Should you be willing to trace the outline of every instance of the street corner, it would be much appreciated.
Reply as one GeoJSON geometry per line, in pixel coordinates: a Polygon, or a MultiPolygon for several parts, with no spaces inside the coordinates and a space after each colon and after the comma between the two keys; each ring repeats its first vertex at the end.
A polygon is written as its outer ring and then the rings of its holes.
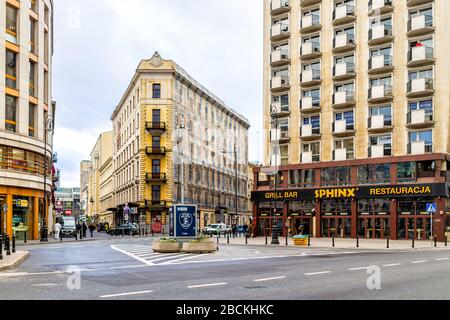
{"type": "Polygon", "coordinates": [[[0,272],[2,272],[16,267],[23,263],[30,255],[31,254],[27,251],[18,251],[14,253],[11,253],[11,255],[7,255],[6,252],[4,252],[2,261],[1,259],[0,261],[0,272]]]}

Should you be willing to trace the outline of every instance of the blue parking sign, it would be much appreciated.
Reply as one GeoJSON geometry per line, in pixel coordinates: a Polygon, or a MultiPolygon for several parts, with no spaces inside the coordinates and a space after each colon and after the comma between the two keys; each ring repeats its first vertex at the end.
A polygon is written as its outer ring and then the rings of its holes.
{"type": "Polygon", "coordinates": [[[428,203],[426,209],[427,207],[427,212],[430,213],[435,213],[437,212],[437,208],[436,203],[428,203]]]}

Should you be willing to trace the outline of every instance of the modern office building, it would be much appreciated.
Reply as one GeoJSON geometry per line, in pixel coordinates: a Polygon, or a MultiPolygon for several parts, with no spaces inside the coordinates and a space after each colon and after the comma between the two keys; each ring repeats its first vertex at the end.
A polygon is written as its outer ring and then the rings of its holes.
{"type": "Polygon", "coordinates": [[[408,239],[425,239],[435,234],[441,242],[450,224],[449,175],[450,146],[449,133],[450,107],[450,67],[447,55],[450,48],[449,20],[450,16],[450,2],[441,0],[306,0],[300,1],[266,0],[264,12],[264,80],[265,168],[255,168],[254,219],[260,234],[270,232],[274,225],[291,234],[301,232],[320,237],[346,237],[408,239]]]}
{"type": "Polygon", "coordinates": [[[80,188],[60,188],[55,191],[56,205],[56,211],[57,213],[55,219],[64,216],[70,216],[77,217],[82,214],[80,199],[80,188]]]}
{"type": "Polygon", "coordinates": [[[141,61],[129,86],[111,118],[114,128],[113,144],[114,190],[117,223],[124,221],[123,208],[128,204],[132,212],[129,221],[151,224],[156,232],[168,224],[167,213],[171,205],[180,203],[197,204],[200,215],[199,226],[215,222],[222,222],[230,224],[243,222],[247,206],[248,120],[225,105],[221,100],[191,77],[173,61],[164,59],[156,52],[151,59],[141,61]],[[237,191],[237,211],[236,208],[236,189],[237,191]]]}
{"type": "Polygon", "coordinates": [[[18,232],[26,230],[28,239],[39,239],[41,227],[44,221],[48,222],[48,208],[51,204],[53,188],[52,173],[53,166],[52,155],[54,116],[56,105],[52,103],[51,86],[53,42],[53,4],[51,0],[1,0],[0,5],[0,170],[0,210],[2,231],[12,236],[13,229],[18,232]]]}
{"type": "Polygon", "coordinates": [[[112,162],[113,135],[112,131],[101,133],[91,153],[89,178],[88,183],[88,191],[89,201],[87,215],[93,218],[97,222],[108,222],[111,224],[113,220],[113,211],[108,210],[113,205],[112,170],[111,162],[112,162]]]}

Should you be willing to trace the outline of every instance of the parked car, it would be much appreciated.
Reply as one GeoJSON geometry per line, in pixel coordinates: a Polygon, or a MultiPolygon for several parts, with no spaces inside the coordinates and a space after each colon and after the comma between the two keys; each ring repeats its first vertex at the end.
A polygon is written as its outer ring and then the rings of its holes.
{"type": "Polygon", "coordinates": [[[75,219],[74,217],[64,216],[62,217],[61,217],[59,221],[62,227],[61,232],[62,237],[76,237],[77,232],[76,227],[75,219]]]}
{"type": "Polygon", "coordinates": [[[203,234],[208,235],[223,235],[230,234],[232,229],[228,226],[224,224],[213,224],[208,226],[203,230],[203,234]]]}
{"type": "Polygon", "coordinates": [[[111,236],[115,236],[128,235],[126,236],[134,235],[138,235],[139,233],[138,228],[133,224],[129,223],[127,224],[119,225],[117,228],[111,229],[109,233],[110,233],[111,236]]]}

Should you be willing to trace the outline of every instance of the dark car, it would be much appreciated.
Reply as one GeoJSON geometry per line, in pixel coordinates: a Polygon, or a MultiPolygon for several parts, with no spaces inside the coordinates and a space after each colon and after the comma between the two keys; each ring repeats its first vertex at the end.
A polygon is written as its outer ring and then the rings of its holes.
{"type": "Polygon", "coordinates": [[[129,224],[124,224],[117,227],[118,228],[112,229],[110,231],[110,235],[113,236],[118,236],[125,235],[129,236],[133,235],[137,235],[139,234],[138,229],[135,225],[128,223],[129,224]]]}

